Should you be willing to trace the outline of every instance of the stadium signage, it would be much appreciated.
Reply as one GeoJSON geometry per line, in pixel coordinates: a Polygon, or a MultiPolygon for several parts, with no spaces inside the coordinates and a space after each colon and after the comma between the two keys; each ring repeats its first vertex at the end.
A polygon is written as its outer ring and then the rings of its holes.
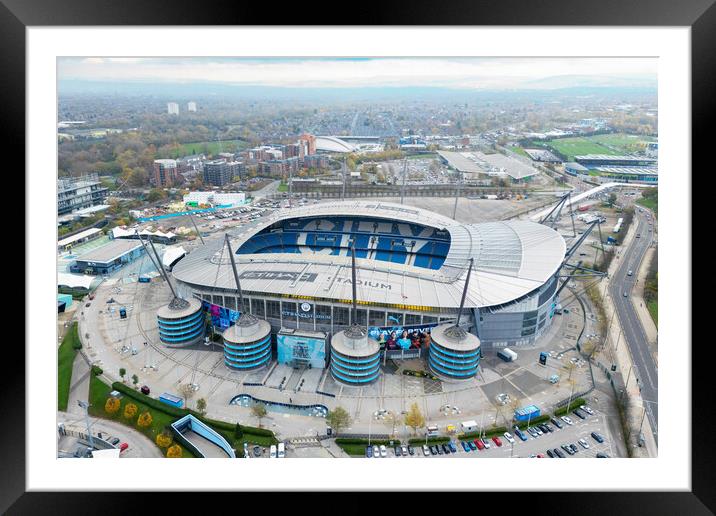
{"type": "MultiPolygon", "coordinates": [[[[383,289],[392,290],[392,286],[393,285],[374,281],[363,281],[359,279],[356,282],[357,285],[383,289]]],[[[352,280],[350,278],[346,278],[336,277],[336,283],[341,283],[352,284],[352,280]]]]}
{"type": "Polygon", "coordinates": [[[240,278],[245,279],[262,279],[271,280],[294,281],[314,282],[318,275],[314,273],[285,272],[275,271],[245,271],[241,273],[240,278]]]}

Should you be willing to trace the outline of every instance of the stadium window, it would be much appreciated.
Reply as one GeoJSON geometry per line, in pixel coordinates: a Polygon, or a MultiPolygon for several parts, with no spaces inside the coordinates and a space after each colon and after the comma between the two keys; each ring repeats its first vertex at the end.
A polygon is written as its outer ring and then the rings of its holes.
{"type": "Polygon", "coordinates": [[[382,311],[374,310],[370,310],[369,326],[373,326],[380,327],[385,326],[386,322],[385,323],[386,312],[382,311]]]}
{"type": "Polygon", "coordinates": [[[297,328],[298,326],[296,313],[297,313],[296,303],[283,301],[281,304],[282,326],[288,328],[297,328]]]}
{"type": "Polygon", "coordinates": [[[360,326],[366,326],[367,320],[367,310],[363,309],[357,309],[356,320],[351,322],[358,324],[360,326]]]}
{"type": "MultiPolygon", "coordinates": [[[[406,326],[415,325],[420,325],[422,322],[422,316],[419,314],[406,314],[405,317],[405,324],[406,326]]],[[[391,315],[393,314],[389,314],[389,316],[391,315]]]]}
{"type": "Polygon", "coordinates": [[[226,307],[233,310],[236,310],[237,303],[236,302],[236,298],[234,297],[226,296],[225,299],[226,303],[226,307]]]}
{"type": "Polygon", "coordinates": [[[430,324],[434,324],[437,323],[437,317],[424,315],[426,316],[423,316],[423,320],[422,324],[426,325],[430,324]]]}
{"type": "Polygon", "coordinates": [[[344,307],[340,307],[334,306],[333,309],[333,321],[334,327],[340,327],[349,325],[349,309],[344,307]]]}
{"type": "Polygon", "coordinates": [[[329,305],[315,305],[316,317],[317,321],[328,321],[332,318],[331,315],[331,311],[332,307],[329,305]]]}
{"type": "Polygon", "coordinates": [[[211,303],[212,299],[210,294],[205,293],[203,294],[202,295],[202,299],[206,301],[211,303]]]}
{"type": "Polygon", "coordinates": [[[280,301],[274,301],[266,300],[265,304],[266,304],[266,318],[280,319],[281,315],[280,301]]]}
{"type": "Polygon", "coordinates": [[[265,308],[263,299],[252,298],[250,303],[251,309],[252,314],[258,317],[265,317],[265,308]]]}
{"type": "Polygon", "coordinates": [[[213,304],[221,306],[223,306],[223,296],[218,295],[214,295],[213,294],[212,299],[213,304]]]}

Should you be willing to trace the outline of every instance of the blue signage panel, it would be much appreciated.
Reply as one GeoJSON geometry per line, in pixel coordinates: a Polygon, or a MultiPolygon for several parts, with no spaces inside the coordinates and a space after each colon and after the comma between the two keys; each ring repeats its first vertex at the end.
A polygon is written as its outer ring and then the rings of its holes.
{"type": "Polygon", "coordinates": [[[278,363],[289,364],[301,363],[306,365],[310,364],[312,368],[326,368],[326,339],[306,337],[302,336],[277,334],[277,357],[278,363]]]}
{"type": "Polygon", "coordinates": [[[202,307],[205,312],[210,314],[212,325],[217,329],[222,331],[233,325],[239,319],[240,312],[217,305],[210,303],[206,301],[202,301],[202,307]]]}

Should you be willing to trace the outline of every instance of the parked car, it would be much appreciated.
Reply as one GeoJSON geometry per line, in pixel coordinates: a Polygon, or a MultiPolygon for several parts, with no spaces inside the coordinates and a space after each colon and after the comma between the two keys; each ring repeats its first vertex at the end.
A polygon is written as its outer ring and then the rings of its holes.
{"type": "Polygon", "coordinates": [[[585,449],[589,449],[590,446],[589,445],[585,439],[581,438],[578,441],[579,444],[585,449]]]}
{"type": "Polygon", "coordinates": [[[432,453],[431,452],[427,445],[423,445],[422,447],[422,451],[424,456],[428,456],[432,453]]]}
{"type": "Polygon", "coordinates": [[[597,458],[609,458],[609,455],[607,454],[602,452],[598,452],[596,455],[597,458]]]}
{"type": "Polygon", "coordinates": [[[581,405],[580,408],[590,415],[594,415],[594,411],[589,407],[585,405],[581,405]]]}
{"type": "Polygon", "coordinates": [[[119,448],[120,450],[120,453],[125,451],[129,447],[128,443],[124,442],[123,444],[122,442],[119,448]]]}
{"type": "Polygon", "coordinates": [[[394,451],[396,457],[398,457],[402,456],[401,446],[395,446],[394,451]]]}
{"type": "Polygon", "coordinates": [[[490,443],[488,438],[483,438],[482,441],[486,449],[490,449],[491,447],[490,443]]]}
{"type": "Polygon", "coordinates": [[[539,425],[538,425],[534,427],[533,428],[538,435],[543,435],[543,433],[541,429],[540,430],[539,425]]]}
{"type": "Polygon", "coordinates": [[[253,453],[255,457],[259,457],[262,453],[262,451],[261,447],[257,446],[254,446],[253,451],[253,453]]]}
{"type": "Polygon", "coordinates": [[[523,441],[527,441],[528,439],[528,438],[519,428],[515,428],[514,430],[515,434],[516,435],[523,441]]]}
{"type": "Polygon", "coordinates": [[[414,449],[411,445],[407,445],[409,446],[407,447],[409,455],[413,456],[415,453],[414,449]]]}
{"type": "Polygon", "coordinates": [[[502,445],[502,443],[499,437],[495,436],[493,437],[492,438],[493,442],[499,447],[503,446],[502,445]]]}
{"type": "Polygon", "coordinates": [[[368,458],[372,458],[373,456],[373,447],[371,446],[367,446],[365,452],[365,456],[368,458]]]}
{"type": "Polygon", "coordinates": [[[561,419],[570,426],[574,424],[572,420],[567,416],[562,416],[561,419]]]}
{"type": "Polygon", "coordinates": [[[150,389],[148,386],[144,385],[141,388],[141,390],[142,394],[147,395],[151,394],[150,393],[150,389]]]}
{"type": "Polygon", "coordinates": [[[562,424],[559,420],[555,418],[551,418],[550,420],[558,429],[562,429],[562,424]]]}
{"type": "Polygon", "coordinates": [[[585,420],[587,416],[586,414],[579,409],[576,409],[572,412],[578,417],[583,420],[585,420]]]}
{"type": "Polygon", "coordinates": [[[553,448],[553,452],[557,457],[561,458],[564,458],[564,456],[556,447],[554,450],[553,448]]]}
{"type": "Polygon", "coordinates": [[[448,445],[452,453],[457,453],[457,449],[454,443],[453,442],[449,442],[448,445]]]}
{"type": "Polygon", "coordinates": [[[592,432],[591,435],[594,440],[599,443],[603,443],[605,441],[604,437],[600,434],[596,432],[592,432]]]}
{"type": "Polygon", "coordinates": [[[573,452],[573,453],[577,453],[579,450],[575,444],[571,443],[570,442],[569,447],[573,452]]]}
{"type": "Polygon", "coordinates": [[[531,436],[535,438],[539,436],[538,435],[536,431],[531,427],[528,427],[526,430],[531,436]]]}
{"type": "Polygon", "coordinates": [[[555,453],[554,455],[553,451],[548,449],[546,452],[549,457],[551,458],[555,458],[555,453]]]}
{"type": "Polygon", "coordinates": [[[403,445],[401,447],[402,455],[404,456],[408,456],[409,454],[409,452],[407,446],[403,445]]]}
{"type": "Polygon", "coordinates": [[[545,424],[540,424],[539,426],[545,434],[546,433],[550,433],[553,431],[551,427],[549,425],[545,424]]]}
{"type": "Polygon", "coordinates": [[[470,448],[468,444],[465,441],[461,441],[461,445],[465,452],[470,452],[470,448]]]}
{"type": "Polygon", "coordinates": [[[270,453],[269,458],[276,458],[277,456],[277,449],[276,445],[271,445],[270,448],[270,453]]]}
{"type": "Polygon", "coordinates": [[[447,444],[442,444],[442,448],[444,453],[447,455],[449,455],[451,452],[450,446],[449,448],[447,444]]]}
{"type": "Polygon", "coordinates": [[[116,446],[120,441],[120,439],[115,437],[108,441],[114,446],[116,446]]]}
{"type": "Polygon", "coordinates": [[[511,434],[508,432],[506,432],[503,434],[506,440],[510,443],[514,443],[515,441],[511,434]]]}
{"type": "Polygon", "coordinates": [[[574,455],[574,453],[569,445],[561,445],[561,447],[569,456],[574,455]]]}
{"type": "Polygon", "coordinates": [[[473,441],[468,441],[468,445],[472,451],[476,451],[477,449],[477,447],[473,441]]]}
{"type": "Polygon", "coordinates": [[[485,449],[485,446],[481,439],[476,439],[473,441],[476,446],[479,449],[477,450],[481,450],[485,449]]]}
{"type": "Polygon", "coordinates": [[[440,455],[442,455],[444,453],[443,450],[442,445],[439,444],[435,446],[436,451],[437,449],[437,454],[440,455]]]}

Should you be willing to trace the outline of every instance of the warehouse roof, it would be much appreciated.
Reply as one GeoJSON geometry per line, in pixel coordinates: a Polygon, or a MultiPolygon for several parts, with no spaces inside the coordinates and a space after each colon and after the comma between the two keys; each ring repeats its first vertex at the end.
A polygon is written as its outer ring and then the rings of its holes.
{"type": "Polygon", "coordinates": [[[138,248],[142,248],[142,244],[137,240],[128,240],[121,239],[114,240],[103,246],[92,250],[78,257],[76,261],[102,263],[108,263],[138,248]]]}

